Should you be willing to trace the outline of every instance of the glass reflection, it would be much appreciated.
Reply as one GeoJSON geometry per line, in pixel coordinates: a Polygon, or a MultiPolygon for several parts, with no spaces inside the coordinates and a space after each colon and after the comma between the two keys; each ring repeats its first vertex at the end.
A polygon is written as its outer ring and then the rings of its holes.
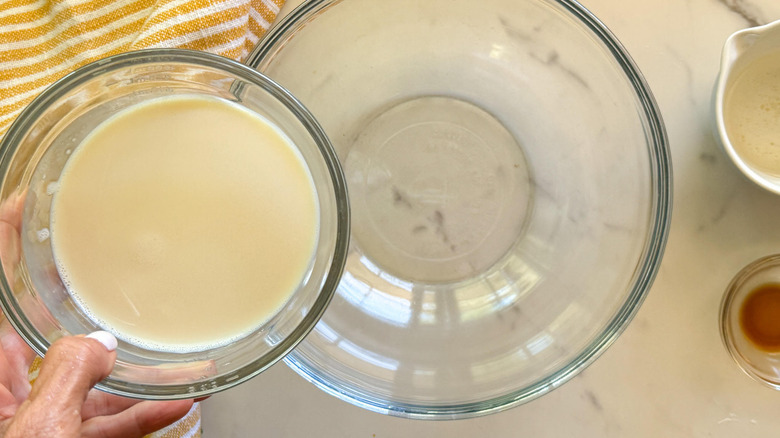
{"type": "Polygon", "coordinates": [[[444,326],[470,323],[493,317],[506,309],[519,305],[523,298],[536,288],[543,278],[541,270],[520,257],[518,252],[511,254],[500,268],[474,279],[453,284],[417,284],[399,278],[384,271],[364,255],[354,250],[350,255],[337,294],[352,306],[368,316],[384,323],[399,327],[422,326],[444,326]]]}

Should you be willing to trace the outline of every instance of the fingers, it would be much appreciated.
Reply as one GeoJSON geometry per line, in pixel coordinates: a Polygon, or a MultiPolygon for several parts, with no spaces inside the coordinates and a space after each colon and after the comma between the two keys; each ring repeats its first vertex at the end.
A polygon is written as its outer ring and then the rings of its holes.
{"type": "Polygon", "coordinates": [[[192,400],[158,402],[146,401],[142,402],[90,391],[95,384],[109,375],[116,359],[116,339],[107,332],[97,332],[85,337],[66,337],[59,340],[50,347],[42,363],[38,376],[29,395],[16,412],[6,432],[8,437],[25,436],[68,437],[73,436],[111,438],[140,437],[163,428],[182,418],[193,406],[192,400]]]}
{"type": "Polygon", "coordinates": [[[15,271],[20,259],[21,249],[21,244],[20,235],[18,231],[10,225],[4,222],[0,221],[0,261],[9,284],[13,284],[15,280],[15,271]]]}
{"type": "Polygon", "coordinates": [[[28,399],[32,407],[37,407],[56,412],[78,412],[80,422],[80,410],[91,388],[98,382],[108,376],[113,367],[116,356],[116,338],[105,332],[98,332],[98,335],[86,337],[65,337],[58,340],[50,347],[43,360],[39,374],[34,384],[28,399]]]}
{"type": "Polygon", "coordinates": [[[20,257],[21,245],[20,240],[23,211],[26,194],[22,193],[13,193],[0,204],[0,259],[3,268],[10,283],[14,281],[13,274],[20,257]]]}
{"type": "Polygon", "coordinates": [[[3,368],[0,373],[7,388],[17,401],[21,401],[27,398],[30,390],[30,386],[27,378],[29,369],[35,356],[34,352],[14,330],[7,321],[0,321],[0,328],[0,363],[3,368]]]}
{"type": "Polygon", "coordinates": [[[138,438],[168,426],[186,415],[193,406],[193,400],[178,400],[176,401],[146,401],[140,402],[115,415],[94,417],[84,422],[81,430],[82,438],[138,438]]]}
{"type": "Polygon", "coordinates": [[[52,344],[43,360],[40,371],[27,400],[19,407],[7,432],[9,436],[39,436],[62,437],[79,436],[82,421],[81,416],[81,408],[91,388],[99,381],[108,376],[116,358],[116,339],[111,335],[104,332],[99,332],[88,337],[64,337],[52,344]]]}
{"type": "Polygon", "coordinates": [[[2,319],[2,314],[0,314],[0,345],[2,353],[6,356],[14,371],[21,375],[26,375],[32,362],[36,355],[35,353],[27,344],[15,330],[8,321],[2,319]]]}
{"type": "Polygon", "coordinates": [[[113,367],[116,356],[116,339],[106,332],[97,332],[85,337],[64,337],[55,342],[49,349],[45,356],[37,379],[30,395],[30,401],[35,403],[36,399],[55,399],[64,404],[61,408],[80,409],[86,398],[90,389],[98,382],[108,376],[113,367]]]}
{"type": "Polygon", "coordinates": [[[15,192],[9,195],[0,205],[0,221],[8,224],[20,232],[24,206],[26,198],[26,191],[24,192],[15,192]]]}
{"type": "Polygon", "coordinates": [[[140,403],[142,400],[123,397],[96,390],[90,392],[85,403],[82,408],[82,420],[86,421],[91,418],[101,416],[108,416],[116,414],[125,410],[136,404],[140,403]]]}

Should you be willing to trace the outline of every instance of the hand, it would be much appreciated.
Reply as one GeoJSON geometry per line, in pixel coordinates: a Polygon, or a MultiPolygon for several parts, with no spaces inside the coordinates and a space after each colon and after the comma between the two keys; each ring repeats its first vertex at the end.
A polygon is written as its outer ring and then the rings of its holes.
{"type": "Polygon", "coordinates": [[[156,402],[134,400],[107,394],[91,388],[110,373],[116,357],[115,349],[116,341],[111,334],[102,332],[84,337],[67,337],[59,339],[49,349],[43,361],[37,378],[32,386],[27,381],[28,370],[34,356],[33,352],[13,330],[7,321],[0,322],[0,437],[7,438],[38,437],[56,438],[87,437],[139,437],[158,430],[174,422],[184,416],[192,406],[192,400],[156,402]]]}

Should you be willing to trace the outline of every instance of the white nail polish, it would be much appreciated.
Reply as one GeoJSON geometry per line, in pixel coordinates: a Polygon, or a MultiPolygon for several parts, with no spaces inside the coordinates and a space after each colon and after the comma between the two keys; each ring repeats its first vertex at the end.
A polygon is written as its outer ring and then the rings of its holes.
{"type": "Polygon", "coordinates": [[[108,332],[104,331],[96,331],[85,336],[88,338],[94,339],[104,345],[109,352],[114,351],[117,347],[118,342],[114,335],[108,332]]]}

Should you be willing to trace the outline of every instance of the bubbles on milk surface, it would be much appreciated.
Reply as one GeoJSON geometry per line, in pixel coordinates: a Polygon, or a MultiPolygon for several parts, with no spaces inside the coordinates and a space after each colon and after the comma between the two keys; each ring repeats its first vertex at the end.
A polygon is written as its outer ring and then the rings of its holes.
{"type": "Polygon", "coordinates": [[[58,190],[59,188],[59,181],[54,181],[47,184],[46,189],[46,194],[50,196],[54,195],[58,190]]]}
{"type": "Polygon", "coordinates": [[[44,228],[39,230],[36,232],[36,235],[38,242],[43,242],[49,238],[50,236],[50,232],[48,228],[44,228]]]}

